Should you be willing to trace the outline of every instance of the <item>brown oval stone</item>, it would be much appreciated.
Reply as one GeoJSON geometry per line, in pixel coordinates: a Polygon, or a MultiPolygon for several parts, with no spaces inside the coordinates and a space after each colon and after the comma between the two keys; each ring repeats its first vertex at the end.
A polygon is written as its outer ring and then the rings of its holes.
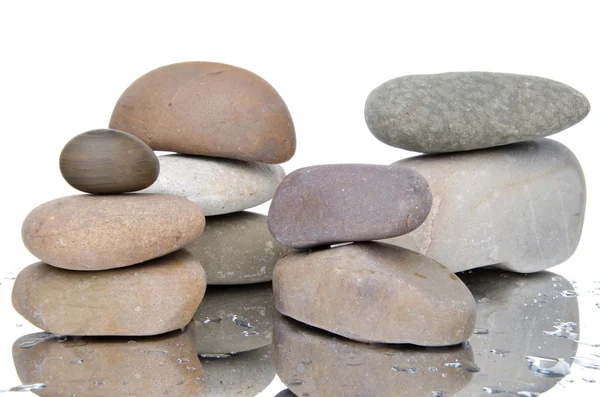
{"type": "Polygon", "coordinates": [[[207,62],[184,62],[161,67],[142,76],[126,89],[115,106],[110,122],[110,127],[133,134],[155,149],[189,154],[213,156],[266,163],[281,163],[290,159],[295,151],[295,131],[288,108],[275,89],[259,76],[244,69],[229,65],[207,62]]]}
{"type": "Polygon", "coordinates": [[[61,269],[39,262],[29,266],[21,271],[15,281],[12,294],[12,305],[20,314],[37,327],[49,332],[61,335],[155,335],[182,328],[190,322],[205,293],[206,281],[204,270],[198,261],[185,249],[137,266],[94,272],[73,271],[61,269]]]}
{"type": "Polygon", "coordinates": [[[31,211],[23,223],[22,232],[23,242],[30,252],[41,260],[53,266],[74,270],[102,270],[127,266],[143,262],[169,253],[184,247],[201,234],[204,228],[205,220],[202,210],[198,205],[180,196],[165,194],[129,194],[106,196],[79,195],[60,198],[43,204],[31,211]]]}
{"type": "Polygon", "coordinates": [[[132,135],[120,131],[107,129],[87,131],[75,137],[68,142],[61,152],[59,163],[61,173],[65,180],[74,188],[84,192],[96,194],[107,194],[131,192],[141,190],[151,185],[155,182],[159,174],[159,162],[152,149],[139,139],[132,135]]]}
{"type": "Polygon", "coordinates": [[[202,264],[206,272],[208,284],[247,284],[271,281],[274,266],[278,259],[282,256],[286,249],[273,239],[267,228],[267,217],[260,214],[244,211],[225,215],[208,217],[204,233],[186,247],[202,264]]]}
{"type": "Polygon", "coordinates": [[[59,337],[46,333],[41,333],[26,335],[15,341],[12,351],[15,367],[19,377],[24,384],[44,383],[45,387],[33,392],[43,397],[54,397],[58,396],[71,397],[77,396],[98,397],[116,396],[141,397],[161,397],[165,396],[198,397],[203,396],[203,369],[195,352],[193,341],[193,327],[187,327],[185,333],[178,330],[164,335],[142,338],[108,338],[96,337],[74,338],[59,337]]]}
{"type": "Polygon", "coordinates": [[[369,242],[352,244],[336,248],[304,252],[296,251],[278,260],[273,277],[275,307],[279,312],[307,324],[359,341],[373,343],[408,343],[423,346],[445,346],[457,344],[468,340],[474,328],[476,305],[472,295],[464,284],[457,278],[450,278],[451,272],[433,260],[409,250],[387,244],[369,242]]]}
{"type": "Polygon", "coordinates": [[[379,165],[359,164],[338,164],[313,166],[296,170],[285,177],[277,189],[269,210],[268,226],[275,239],[284,245],[294,248],[303,248],[341,242],[366,241],[406,234],[415,229],[424,222],[431,208],[432,198],[427,182],[419,173],[408,168],[379,165]]]}

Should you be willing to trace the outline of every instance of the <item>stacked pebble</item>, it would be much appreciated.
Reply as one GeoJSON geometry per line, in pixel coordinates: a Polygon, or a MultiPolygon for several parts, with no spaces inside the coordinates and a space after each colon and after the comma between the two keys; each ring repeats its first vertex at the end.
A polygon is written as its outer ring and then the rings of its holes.
{"type": "Polygon", "coordinates": [[[564,262],[574,253],[580,239],[585,211],[586,192],[583,172],[575,155],[566,146],[545,137],[570,127],[585,118],[590,109],[589,102],[581,93],[562,83],[539,77],[497,73],[465,72],[409,76],[393,79],[376,88],[368,97],[365,108],[365,119],[372,133],[381,141],[395,147],[431,154],[408,158],[393,164],[416,170],[427,179],[433,195],[432,210],[422,227],[411,233],[387,241],[431,257],[455,272],[491,265],[522,273],[536,272],[564,262]]]}

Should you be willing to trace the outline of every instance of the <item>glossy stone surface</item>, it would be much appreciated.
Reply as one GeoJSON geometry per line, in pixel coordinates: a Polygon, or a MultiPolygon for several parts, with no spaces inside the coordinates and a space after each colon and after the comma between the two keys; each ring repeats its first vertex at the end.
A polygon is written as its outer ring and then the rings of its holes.
{"type": "Polygon", "coordinates": [[[284,384],[297,395],[338,397],[347,396],[408,397],[432,397],[432,391],[444,391],[444,396],[452,396],[469,383],[476,369],[473,352],[470,346],[464,345],[438,349],[413,347],[398,345],[373,345],[351,341],[300,323],[280,315],[276,315],[274,335],[274,361],[277,373],[284,384]],[[445,363],[460,363],[462,368],[447,367],[445,363]]]}
{"type": "Polygon", "coordinates": [[[183,196],[199,205],[207,216],[219,215],[244,210],[262,204],[272,198],[278,185],[285,176],[285,172],[280,165],[271,165],[224,159],[195,156],[175,155],[158,156],[161,171],[157,181],[143,192],[150,193],[168,193],[183,196]]]}
{"type": "Polygon", "coordinates": [[[408,150],[429,153],[451,152],[485,148],[544,137],[561,131],[581,121],[589,113],[590,105],[584,95],[565,84],[539,77],[499,73],[477,72],[458,72],[437,74],[406,76],[390,80],[373,90],[367,99],[365,109],[366,123],[375,137],[386,144],[408,150]]]}
{"type": "Polygon", "coordinates": [[[271,281],[274,265],[281,256],[287,250],[277,242],[268,231],[266,216],[251,212],[244,211],[220,216],[207,217],[204,233],[186,247],[202,264],[207,275],[208,284],[248,284],[271,281]]]}
{"type": "Polygon", "coordinates": [[[44,397],[63,396],[67,397],[80,396],[98,397],[115,396],[148,397],[161,397],[165,395],[187,397],[203,397],[203,371],[194,349],[193,334],[189,329],[184,333],[178,330],[172,333],[148,338],[85,338],[59,337],[45,333],[40,333],[23,336],[14,343],[12,352],[15,366],[20,379],[25,384],[42,383],[47,387],[33,392],[44,397]]]}
{"type": "Polygon", "coordinates": [[[467,287],[448,269],[431,259],[411,251],[391,245],[379,243],[355,243],[336,248],[305,252],[299,251],[291,253],[279,260],[275,268],[273,279],[275,306],[279,312],[302,322],[354,340],[373,343],[408,343],[423,346],[447,346],[464,342],[472,335],[475,319],[475,302],[467,287]]]}
{"type": "Polygon", "coordinates": [[[205,387],[203,396],[212,397],[254,397],[267,387],[275,377],[275,370],[271,361],[272,357],[272,345],[267,346],[257,349],[232,355],[228,357],[218,358],[200,358],[204,372],[204,383],[205,387]]]}
{"type": "Polygon", "coordinates": [[[61,335],[155,335],[182,328],[190,322],[195,311],[203,298],[206,287],[206,279],[201,264],[185,249],[137,266],[94,272],[73,271],[61,269],[39,262],[24,268],[16,278],[12,295],[12,302],[15,310],[37,327],[49,332],[61,335]]]}
{"type": "Polygon", "coordinates": [[[105,196],[79,195],[60,198],[43,204],[32,210],[23,222],[22,231],[23,242],[29,251],[39,259],[53,266],[73,270],[102,270],[127,266],[139,263],[171,253],[187,245],[202,233],[205,223],[203,212],[199,206],[182,197],[162,194],[128,194],[105,196]]]}
{"type": "Polygon", "coordinates": [[[59,164],[61,173],[65,180],[74,188],[84,192],[96,194],[109,194],[131,192],[141,190],[151,185],[157,178],[159,174],[159,164],[156,156],[150,147],[134,136],[117,130],[102,129],[89,131],[76,136],[67,143],[60,155],[59,164]]]}
{"type": "Polygon", "coordinates": [[[268,345],[272,342],[273,312],[273,295],[271,283],[262,283],[241,286],[209,286],[202,302],[194,315],[194,321],[197,331],[197,351],[202,354],[228,354],[256,349],[268,345]]]}
{"type": "Polygon", "coordinates": [[[272,86],[255,74],[235,66],[208,62],[187,62],[163,66],[144,75],[131,84],[120,97],[114,109],[109,127],[133,134],[155,149],[189,154],[212,156],[267,163],[283,163],[294,155],[296,143],[294,126],[286,104],[272,86]]]}
{"type": "Polygon", "coordinates": [[[564,262],[574,253],[580,239],[586,207],[586,190],[583,172],[575,155],[561,143],[548,139],[542,139],[490,149],[434,156],[417,156],[398,161],[396,165],[414,169],[426,178],[433,194],[433,204],[431,212],[421,227],[409,234],[384,241],[405,247],[431,257],[455,272],[494,264],[505,269],[526,273],[539,271],[564,262]]]}
{"type": "Polygon", "coordinates": [[[296,170],[285,177],[277,189],[269,210],[268,225],[273,236],[283,245],[294,248],[303,248],[341,242],[366,241],[406,234],[421,225],[429,213],[431,205],[431,193],[424,178],[417,173],[407,168],[379,165],[357,164],[338,164],[313,166],[296,170]]]}

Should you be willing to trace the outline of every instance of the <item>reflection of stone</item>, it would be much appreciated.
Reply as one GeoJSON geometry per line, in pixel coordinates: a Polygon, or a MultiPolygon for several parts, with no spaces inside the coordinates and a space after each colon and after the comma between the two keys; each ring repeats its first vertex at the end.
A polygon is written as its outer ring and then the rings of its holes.
{"type": "Polygon", "coordinates": [[[251,397],[255,396],[268,386],[275,376],[275,371],[271,362],[272,354],[272,346],[270,345],[261,348],[236,354],[226,358],[200,358],[204,372],[205,386],[203,396],[210,397],[251,397]]]}
{"type": "Polygon", "coordinates": [[[225,286],[209,286],[203,300],[194,316],[194,321],[197,331],[197,352],[202,353],[230,353],[241,352],[256,349],[270,344],[272,340],[273,314],[274,309],[272,301],[273,293],[272,284],[269,282],[251,285],[225,286]]]}
{"type": "Polygon", "coordinates": [[[43,383],[47,386],[34,392],[41,396],[75,396],[98,397],[116,396],[141,397],[162,397],[166,395],[188,397],[200,396],[203,386],[203,372],[194,347],[194,328],[189,326],[185,332],[178,331],[158,336],[139,338],[103,338],[97,337],[63,338],[45,333],[32,334],[21,337],[13,344],[13,356],[16,369],[21,381],[26,384],[43,383]]]}
{"type": "Polygon", "coordinates": [[[559,359],[563,359],[570,365],[577,349],[577,343],[572,339],[577,339],[578,306],[576,297],[571,297],[563,291],[570,291],[574,288],[565,278],[549,272],[543,272],[525,275],[490,269],[478,269],[471,272],[466,272],[457,274],[471,290],[478,304],[476,330],[470,341],[481,372],[475,375],[470,385],[456,395],[461,397],[490,396],[484,389],[511,392],[527,391],[541,393],[553,387],[561,378],[560,372],[564,373],[564,368],[559,359]],[[527,360],[526,356],[534,356],[532,366],[527,360]],[[543,365],[542,371],[536,370],[536,365],[543,365]],[[550,360],[536,360],[537,357],[550,358],[550,360]]]}
{"type": "Polygon", "coordinates": [[[295,396],[289,389],[285,389],[276,395],[275,397],[295,397],[295,396]]]}
{"type": "Polygon", "coordinates": [[[280,379],[298,396],[316,396],[339,397],[356,396],[399,397],[405,396],[416,397],[432,397],[432,392],[443,391],[445,397],[453,396],[468,384],[477,368],[473,361],[473,353],[469,345],[459,345],[447,348],[426,348],[404,345],[365,344],[349,340],[308,326],[286,317],[277,314],[275,318],[274,341],[274,363],[280,379]]]}

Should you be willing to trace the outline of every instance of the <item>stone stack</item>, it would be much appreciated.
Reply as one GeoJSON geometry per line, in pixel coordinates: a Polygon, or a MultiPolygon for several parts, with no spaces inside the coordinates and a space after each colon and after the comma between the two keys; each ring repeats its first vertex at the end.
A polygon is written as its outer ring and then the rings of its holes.
{"type": "Polygon", "coordinates": [[[391,80],[374,89],[366,101],[365,120],[374,136],[388,145],[427,154],[398,161],[393,165],[412,168],[426,178],[433,196],[432,210],[421,228],[409,233],[386,241],[424,254],[440,262],[454,272],[491,265],[522,273],[538,272],[563,262],[573,254],[580,239],[585,211],[586,191],[583,172],[576,157],[566,146],[545,137],[570,127],[582,120],[590,110],[589,102],[581,93],[562,83],[539,77],[496,73],[467,72],[406,76],[391,80]]]}
{"type": "Polygon", "coordinates": [[[400,247],[370,241],[405,234],[419,228],[430,212],[432,197],[426,180],[418,173],[406,167],[356,164],[312,166],[294,171],[282,181],[271,204],[268,217],[269,229],[277,241],[291,248],[296,248],[277,262],[273,279],[275,306],[280,313],[302,322],[360,342],[379,343],[409,343],[422,346],[448,346],[466,341],[472,333],[475,319],[475,301],[465,285],[444,266],[427,257],[400,247]]]}

